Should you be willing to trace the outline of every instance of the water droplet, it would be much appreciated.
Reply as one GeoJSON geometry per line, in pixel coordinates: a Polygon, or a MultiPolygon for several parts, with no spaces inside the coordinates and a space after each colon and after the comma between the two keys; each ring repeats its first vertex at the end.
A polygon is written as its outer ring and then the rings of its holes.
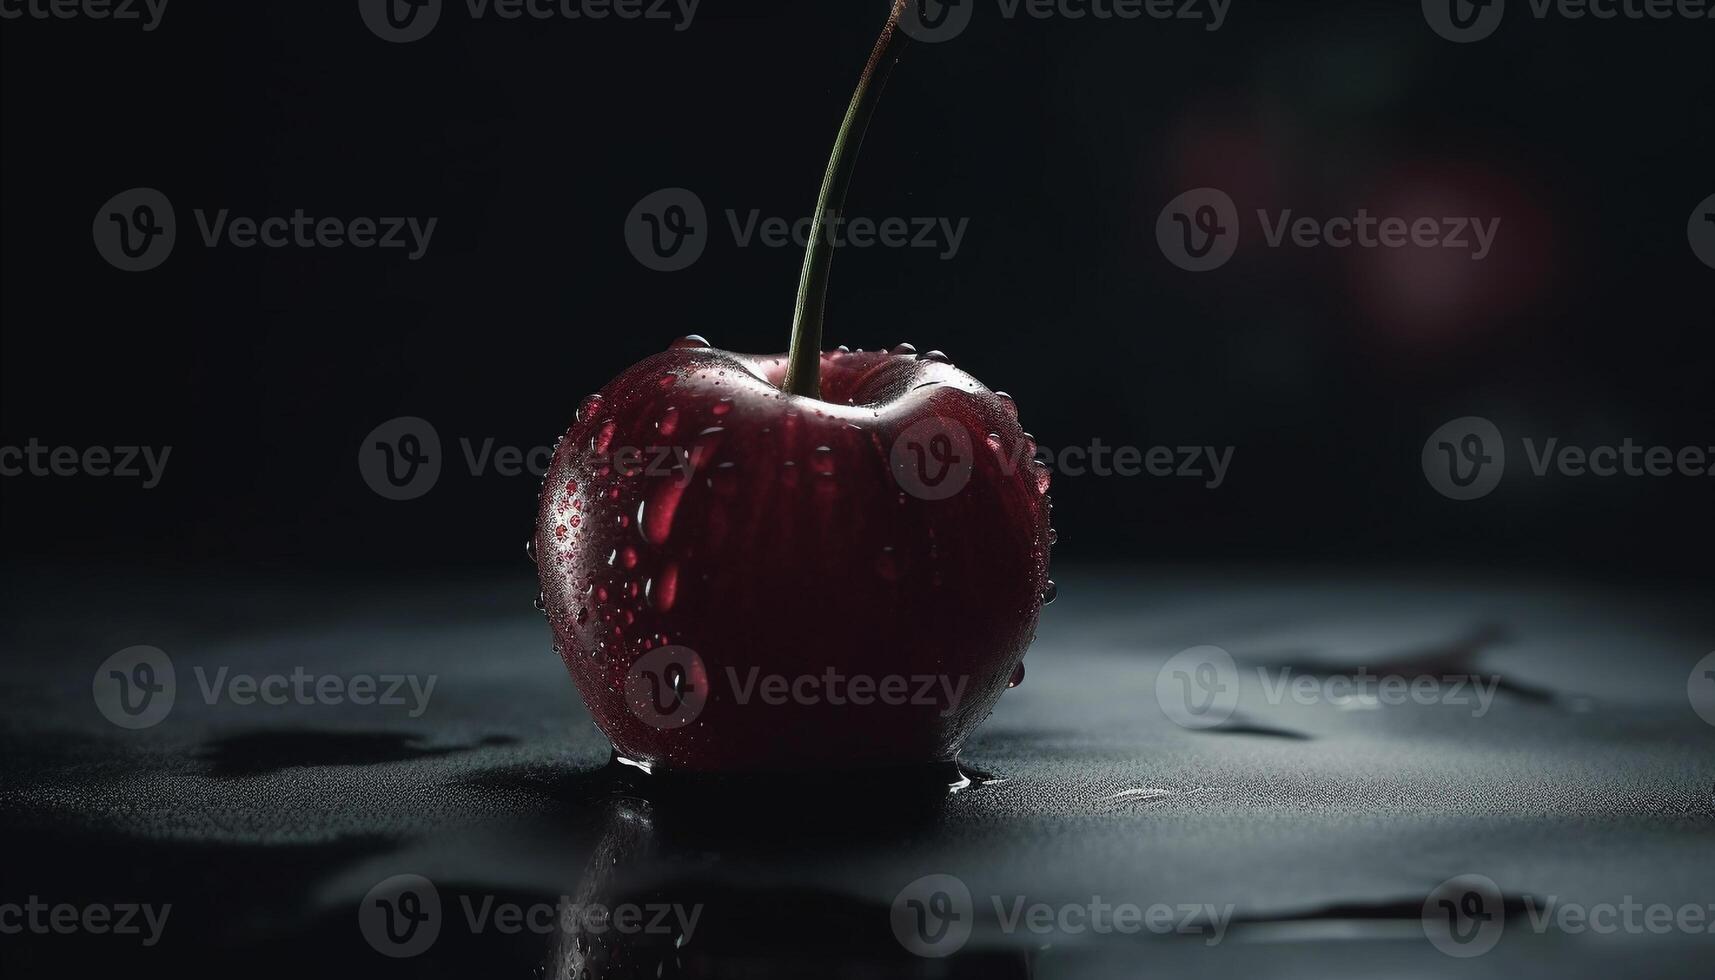
{"type": "Polygon", "coordinates": [[[852,352],[848,346],[844,345],[840,345],[836,350],[837,353],[842,354],[848,354],[852,352]]]}
{"type": "Polygon", "coordinates": [[[568,535],[568,529],[565,524],[556,525],[555,532],[556,541],[564,542],[568,535]]]}
{"type": "Polygon", "coordinates": [[[622,528],[629,527],[632,520],[631,515],[622,513],[615,516],[615,523],[622,528]]]}
{"type": "Polygon", "coordinates": [[[928,361],[940,363],[951,363],[949,357],[944,353],[938,350],[932,350],[917,355],[917,359],[921,361],[928,361]]]}
{"type": "Polygon", "coordinates": [[[663,612],[671,610],[676,601],[679,570],[676,563],[669,562],[662,569],[649,594],[652,604],[659,610],[663,612]]]}
{"type": "Polygon", "coordinates": [[[591,437],[590,442],[590,447],[594,452],[604,454],[608,451],[616,431],[616,423],[610,419],[603,422],[591,437]]]}
{"type": "Polygon", "coordinates": [[[634,569],[638,563],[638,554],[635,548],[629,545],[625,545],[620,552],[620,564],[626,569],[634,569]]]}
{"type": "Polygon", "coordinates": [[[537,611],[545,613],[547,609],[545,595],[539,592],[536,597],[533,604],[537,611]]]}
{"type": "Polygon", "coordinates": [[[609,594],[605,586],[600,586],[596,588],[595,595],[597,601],[604,603],[608,601],[609,594]]]}
{"type": "Polygon", "coordinates": [[[671,343],[669,349],[680,349],[711,348],[711,344],[707,339],[699,335],[691,334],[680,338],[671,343]]]}
{"type": "Polygon", "coordinates": [[[1057,529],[1050,527],[1047,534],[1047,539],[1050,545],[1058,544],[1059,537],[1057,529]]]}
{"type": "Polygon", "coordinates": [[[527,558],[532,564],[536,564],[536,559],[534,537],[526,540],[525,547],[527,558]]]}
{"type": "Polygon", "coordinates": [[[916,353],[916,349],[913,344],[905,343],[901,343],[892,348],[891,353],[895,355],[912,355],[916,353]]]}
{"type": "Polygon", "coordinates": [[[666,409],[661,418],[656,423],[656,428],[662,436],[671,436],[676,432],[679,422],[679,413],[677,408],[671,406],[666,409]]]}
{"type": "Polygon", "coordinates": [[[877,574],[887,581],[898,581],[901,575],[900,563],[893,547],[885,545],[875,560],[874,565],[877,574]]]}
{"type": "Polygon", "coordinates": [[[1051,474],[1047,466],[1042,461],[1033,459],[1031,463],[1031,468],[1038,494],[1046,494],[1051,484],[1051,474]]]}
{"type": "Polygon", "coordinates": [[[650,543],[659,547],[668,540],[676,512],[689,481],[676,479],[663,482],[652,499],[639,506],[638,525],[644,539],[650,543]]]}
{"type": "Polygon", "coordinates": [[[575,619],[576,623],[581,626],[587,622],[588,616],[588,611],[586,607],[579,606],[575,619]]]}
{"type": "Polygon", "coordinates": [[[592,416],[603,405],[603,398],[598,394],[591,394],[585,398],[578,409],[575,417],[578,422],[582,422],[592,416]]]}
{"type": "Polygon", "coordinates": [[[1047,581],[1041,597],[1043,605],[1047,605],[1053,603],[1057,597],[1057,584],[1051,579],[1047,581]]]}
{"type": "Polygon", "coordinates": [[[835,462],[831,447],[824,445],[816,447],[811,458],[811,469],[817,475],[823,477],[831,477],[835,475],[835,462]]]}
{"type": "Polygon", "coordinates": [[[732,409],[732,398],[722,398],[716,404],[711,407],[711,412],[714,416],[719,417],[727,415],[732,409]]]}
{"type": "Polygon", "coordinates": [[[991,450],[997,453],[1003,452],[1003,445],[999,433],[988,433],[985,440],[991,450]]]}
{"type": "Polygon", "coordinates": [[[1016,688],[1022,684],[1026,674],[1026,670],[1024,665],[1021,661],[1013,671],[1008,683],[1008,689],[1016,688]]]}

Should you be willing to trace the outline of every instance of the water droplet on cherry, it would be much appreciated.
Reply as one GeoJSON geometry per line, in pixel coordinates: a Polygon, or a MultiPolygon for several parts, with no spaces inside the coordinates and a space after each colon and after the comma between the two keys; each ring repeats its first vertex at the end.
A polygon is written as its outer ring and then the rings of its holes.
{"type": "Polygon", "coordinates": [[[1051,579],[1047,581],[1041,597],[1043,605],[1048,605],[1053,603],[1057,597],[1057,584],[1051,579]]]}
{"type": "Polygon", "coordinates": [[[591,437],[590,442],[590,448],[597,453],[606,453],[610,447],[616,431],[616,423],[610,419],[603,422],[591,437]]]}
{"type": "Polygon", "coordinates": [[[916,348],[911,343],[901,343],[892,348],[891,353],[895,355],[912,355],[916,353],[916,348]]]}
{"type": "Polygon", "coordinates": [[[662,416],[655,424],[659,433],[664,436],[671,436],[676,432],[679,422],[679,413],[677,408],[669,406],[665,411],[662,416]]]}
{"type": "Polygon", "coordinates": [[[699,349],[712,347],[711,343],[705,338],[699,335],[691,334],[677,339],[670,344],[669,349],[699,349]]]}
{"type": "Polygon", "coordinates": [[[1046,494],[1051,484],[1051,474],[1046,464],[1039,460],[1032,459],[1031,468],[1038,494],[1046,494]]]}
{"type": "Polygon", "coordinates": [[[919,361],[927,361],[950,364],[950,358],[944,353],[938,350],[933,350],[916,355],[919,361]]]}
{"type": "Polygon", "coordinates": [[[1008,684],[1009,689],[1016,688],[1022,684],[1026,674],[1025,666],[1021,661],[1015,668],[1011,675],[1008,684]]]}

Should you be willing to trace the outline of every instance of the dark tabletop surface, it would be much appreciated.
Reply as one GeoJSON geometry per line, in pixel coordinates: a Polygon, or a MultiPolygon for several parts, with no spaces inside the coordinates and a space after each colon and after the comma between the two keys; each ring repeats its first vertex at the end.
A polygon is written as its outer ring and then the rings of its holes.
{"type": "Polygon", "coordinates": [[[1690,929],[1597,931],[1543,916],[1545,907],[1715,906],[1715,726],[1700,719],[1695,666],[1715,648],[1715,614],[1706,595],[1506,574],[1080,569],[1057,571],[1062,596],[1044,615],[1025,678],[968,745],[957,792],[947,772],[688,785],[617,768],[548,644],[527,576],[313,578],[12,570],[5,581],[1,813],[6,829],[0,902],[172,906],[151,945],[134,935],[45,932],[0,936],[0,963],[9,975],[94,975],[90,970],[142,966],[193,973],[469,976],[1125,976],[1227,972],[1237,975],[1705,976],[1715,935],[1690,929]],[[239,673],[435,678],[426,700],[395,705],[208,703],[199,687],[223,668],[239,673]],[[175,665],[176,700],[158,725],[130,731],[106,720],[91,691],[107,657],[137,644],[160,648],[175,665]],[[469,909],[548,904],[697,910],[690,936],[473,926],[469,909]],[[1207,731],[1174,723],[1156,686],[1169,657],[1208,644],[1230,651],[1239,681],[1237,711],[1207,731]],[[1423,908],[1444,881],[1466,874],[1494,882],[1501,938],[1480,957],[1452,959],[1427,938],[1423,908]],[[953,876],[971,894],[969,939],[947,957],[914,957],[896,937],[894,907],[931,874],[953,876]],[[358,912],[396,874],[426,878],[442,906],[435,940],[417,956],[382,955],[358,912]],[[1004,920],[1021,903],[1061,909],[1130,904],[1189,910],[1174,930],[1010,929],[1004,920]],[[1442,683],[1425,703],[1327,684],[1362,672],[1442,683]],[[1308,678],[1309,696],[1270,695],[1281,678],[1308,678]],[[1452,692],[1448,679],[1470,675],[1487,694],[1452,692]]]}

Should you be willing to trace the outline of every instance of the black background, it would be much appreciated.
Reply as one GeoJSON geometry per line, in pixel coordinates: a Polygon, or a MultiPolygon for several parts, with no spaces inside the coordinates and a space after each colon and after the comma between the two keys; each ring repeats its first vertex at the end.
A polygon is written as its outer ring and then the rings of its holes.
{"type": "MultiPolygon", "coordinates": [[[[962,38],[908,51],[866,144],[850,214],[970,217],[956,261],[915,250],[846,250],[835,265],[828,343],[935,347],[1017,402],[1043,445],[1234,445],[1227,485],[1211,492],[1190,479],[1060,477],[1055,486],[1060,559],[1134,561],[1369,561],[1570,567],[1633,576],[1707,576],[1714,479],[1529,478],[1520,452],[1499,491],[1476,503],[1446,501],[1424,481],[1417,455],[1431,430],[1460,415],[1491,417],[1509,438],[1677,446],[1715,444],[1713,272],[1686,245],[1690,212],[1715,189],[1711,22],[1534,20],[1519,2],[1493,39],[1455,46],[1430,31],[1416,3],[1234,3],[1226,23],[1000,20],[987,3],[962,38]],[[1265,248],[1253,232],[1224,269],[1195,275],[1169,265],[1154,241],[1155,216],[1183,189],[1223,187],[1248,217],[1259,207],[1315,215],[1440,212],[1502,217],[1495,255],[1478,264],[1427,254],[1265,248]]],[[[809,211],[834,129],[886,7],[881,1],[702,3],[690,31],[657,22],[473,21],[458,3],[424,41],[388,45],[366,30],[353,3],[175,3],[154,33],[112,22],[15,20],[2,24],[0,445],[172,445],[164,482],[18,477],[0,480],[0,545],[9,559],[308,568],[521,563],[536,480],[466,473],[458,439],[528,448],[553,443],[583,396],[677,336],[696,331],[733,350],[784,350],[800,252],[735,246],[723,231],[690,271],[652,273],[627,251],[621,225],[637,200],[663,186],[691,187],[710,208],[793,218],[809,211]],[[191,212],[197,208],[253,215],[439,217],[427,257],[411,263],[400,252],[202,248],[191,212]],[[138,185],[162,189],[179,211],[179,247],[161,269],[129,275],[108,267],[90,243],[91,216],[113,195],[138,185]],[[433,421],[449,454],[439,486],[418,501],[390,503],[367,489],[355,464],[360,440],[380,422],[406,414],[433,421]]]]}

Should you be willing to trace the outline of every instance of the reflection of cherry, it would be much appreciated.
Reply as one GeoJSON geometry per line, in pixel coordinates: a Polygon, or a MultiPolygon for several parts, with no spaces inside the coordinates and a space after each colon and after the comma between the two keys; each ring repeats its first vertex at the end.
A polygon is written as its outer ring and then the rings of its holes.
{"type": "MultiPolygon", "coordinates": [[[[544,485],[532,544],[547,613],[559,648],[588,706],[622,757],[654,768],[713,771],[900,765],[949,760],[1002,694],[1031,640],[1048,583],[1048,477],[1040,464],[1019,466],[995,446],[1034,454],[1011,399],[989,389],[938,353],[820,352],[823,301],[833,252],[822,223],[841,207],[859,142],[885,76],[904,41],[896,26],[905,0],[896,0],[835,143],[809,239],[789,354],[770,356],[731,354],[692,336],[633,366],[585,402],[557,450],[544,485]],[[626,697],[628,672],[640,656],[668,644],[687,647],[699,656],[700,713],[676,728],[639,716],[626,697]],[[741,700],[745,677],[815,678],[829,672],[878,687],[925,677],[964,687],[956,701],[741,700]],[[941,434],[919,449],[920,472],[945,484],[940,500],[891,465],[895,442],[919,424],[941,434]],[[681,460],[672,467],[637,466],[637,458],[681,460]],[[956,465],[963,485],[946,480],[956,465]]],[[[651,692],[659,706],[672,696],[670,676],[657,676],[651,692]]]]}

